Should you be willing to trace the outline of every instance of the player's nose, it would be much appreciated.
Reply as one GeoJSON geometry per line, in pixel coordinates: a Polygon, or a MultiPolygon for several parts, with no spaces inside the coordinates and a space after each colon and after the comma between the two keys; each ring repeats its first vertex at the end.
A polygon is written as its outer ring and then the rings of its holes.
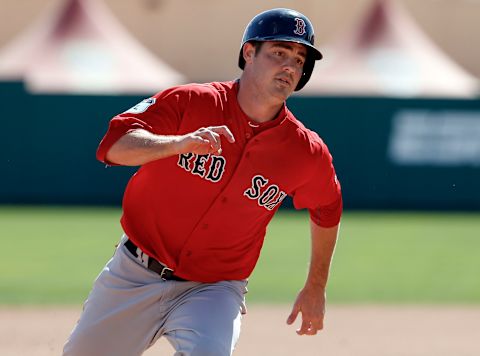
{"type": "Polygon", "coordinates": [[[293,74],[300,70],[300,66],[298,64],[297,58],[293,57],[289,57],[287,58],[286,58],[283,64],[282,69],[286,72],[293,74]]]}

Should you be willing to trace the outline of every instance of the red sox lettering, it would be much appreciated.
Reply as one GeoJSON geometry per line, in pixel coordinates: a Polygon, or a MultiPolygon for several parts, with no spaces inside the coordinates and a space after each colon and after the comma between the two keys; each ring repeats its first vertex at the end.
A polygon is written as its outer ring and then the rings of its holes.
{"type": "Polygon", "coordinates": [[[210,155],[210,154],[201,155],[190,153],[180,154],[178,159],[177,165],[182,168],[194,175],[197,175],[205,179],[215,183],[220,181],[222,177],[225,170],[226,160],[223,156],[210,155]]]}
{"type": "Polygon", "coordinates": [[[244,195],[250,199],[257,200],[258,205],[261,206],[270,211],[274,209],[278,204],[282,202],[287,195],[285,192],[281,191],[278,185],[272,184],[267,187],[269,180],[261,175],[255,175],[252,179],[251,187],[244,191],[244,195]],[[262,189],[266,187],[266,189],[262,189]]]}

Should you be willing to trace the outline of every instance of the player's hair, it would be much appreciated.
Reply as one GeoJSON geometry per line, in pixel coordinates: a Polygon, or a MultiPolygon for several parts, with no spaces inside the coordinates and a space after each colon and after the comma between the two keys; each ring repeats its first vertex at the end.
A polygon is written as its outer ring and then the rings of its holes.
{"type": "Polygon", "coordinates": [[[249,41],[249,43],[250,43],[254,46],[255,50],[255,55],[257,55],[261,49],[262,46],[264,42],[260,41],[249,41]]]}

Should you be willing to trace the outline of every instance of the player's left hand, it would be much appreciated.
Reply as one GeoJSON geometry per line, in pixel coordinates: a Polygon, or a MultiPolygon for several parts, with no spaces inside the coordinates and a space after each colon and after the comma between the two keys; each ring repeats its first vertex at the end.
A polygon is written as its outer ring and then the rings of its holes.
{"type": "Polygon", "coordinates": [[[226,138],[229,143],[234,143],[235,139],[232,133],[228,127],[224,125],[220,126],[215,126],[203,127],[191,133],[182,136],[178,136],[176,143],[176,148],[175,150],[176,154],[188,153],[203,154],[216,154],[220,155],[222,153],[221,140],[222,136],[226,138]]]}
{"type": "Polygon", "coordinates": [[[287,320],[287,324],[292,325],[300,312],[302,315],[302,323],[300,328],[296,331],[298,335],[316,335],[318,331],[322,330],[324,318],[326,297],[325,289],[321,289],[309,287],[306,287],[300,291],[294,304],[292,311],[287,320]]]}

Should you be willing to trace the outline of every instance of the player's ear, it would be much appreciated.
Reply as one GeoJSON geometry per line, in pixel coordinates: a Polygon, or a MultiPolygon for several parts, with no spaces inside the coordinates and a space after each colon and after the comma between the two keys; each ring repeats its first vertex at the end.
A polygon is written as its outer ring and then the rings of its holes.
{"type": "Polygon", "coordinates": [[[256,51],[255,47],[252,43],[248,42],[246,43],[245,43],[242,49],[242,51],[243,57],[246,63],[251,63],[253,59],[255,56],[255,51],[256,51]]]}

